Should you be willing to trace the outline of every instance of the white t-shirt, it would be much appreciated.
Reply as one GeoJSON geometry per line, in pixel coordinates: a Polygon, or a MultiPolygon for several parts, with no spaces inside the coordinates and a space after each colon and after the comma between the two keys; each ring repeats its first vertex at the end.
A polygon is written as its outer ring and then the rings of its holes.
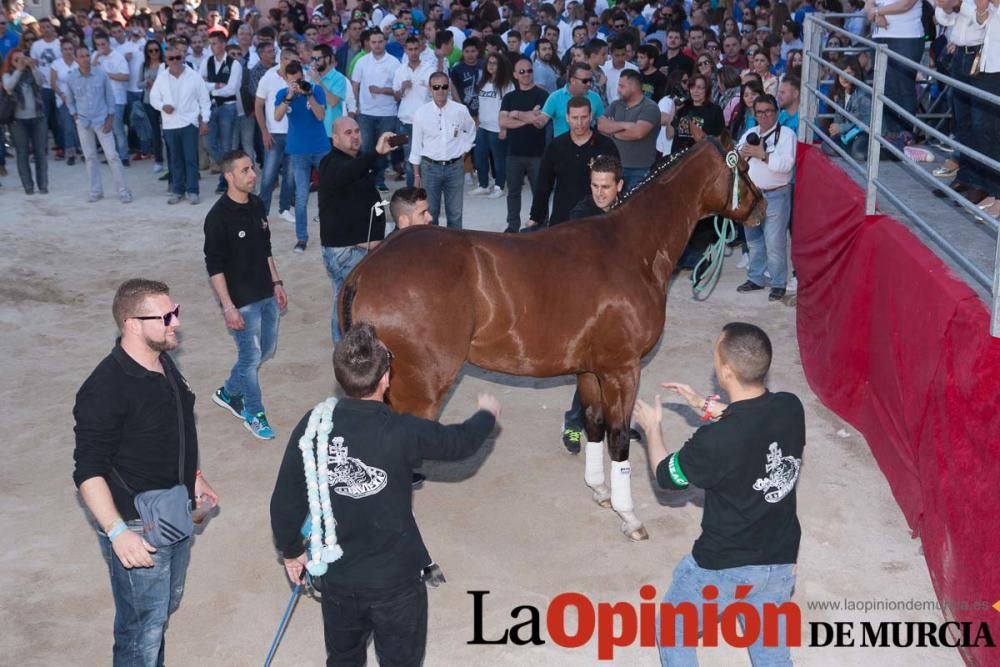
{"type": "Polygon", "coordinates": [[[454,26],[449,26],[448,29],[454,36],[454,45],[458,50],[462,50],[463,46],[466,36],[464,32],[460,29],[454,26]]]}
{"type": "Polygon", "coordinates": [[[361,114],[384,117],[397,115],[397,105],[393,96],[384,94],[372,95],[369,89],[372,85],[385,88],[391,88],[395,74],[401,65],[400,61],[389,53],[384,53],[381,58],[376,59],[373,53],[368,53],[359,59],[355,65],[352,76],[352,81],[359,83],[359,105],[361,114]]]}
{"type": "Polygon", "coordinates": [[[413,123],[413,114],[421,106],[430,100],[429,77],[435,71],[435,67],[422,63],[415,70],[407,63],[402,64],[397,70],[394,76],[392,85],[393,91],[401,91],[404,81],[410,81],[413,85],[402,95],[398,109],[398,117],[401,122],[409,124],[413,123]]]}
{"type": "MultiPolygon", "coordinates": [[[[56,73],[58,90],[65,96],[68,92],[68,79],[70,72],[75,71],[79,69],[78,65],[75,61],[68,66],[62,58],[52,63],[51,70],[56,73]]],[[[64,106],[62,100],[57,94],[56,99],[57,108],[64,106]]]]}
{"type": "Polygon", "coordinates": [[[257,98],[264,100],[264,110],[266,123],[268,131],[273,134],[288,134],[288,118],[287,114],[280,122],[274,118],[275,108],[275,100],[278,92],[288,86],[287,82],[279,72],[279,66],[275,65],[263,75],[258,85],[256,93],[257,98]]]}
{"type": "Polygon", "coordinates": [[[127,90],[131,92],[143,92],[142,67],[144,56],[145,39],[140,39],[139,41],[129,40],[115,50],[126,59],[129,69],[129,80],[127,86],[127,90]],[[128,58],[128,54],[131,54],[131,58],[128,58]]]}
{"type": "Polygon", "coordinates": [[[638,67],[627,61],[621,70],[615,69],[610,59],[602,66],[602,70],[605,74],[607,78],[606,87],[606,93],[609,104],[615,101],[619,98],[618,91],[618,84],[621,72],[627,69],[638,71],[638,67]]]}
{"type": "MultiPolygon", "coordinates": [[[[661,126],[656,143],[656,150],[663,155],[669,155],[671,152],[673,139],[667,137],[667,131],[665,126],[661,126]]],[[[672,97],[667,95],[660,99],[658,104],[661,114],[668,114],[673,115],[675,111],[675,105],[672,97]]]]}
{"type": "Polygon", "coordinates": [[[59,40],[55,39],[51,42],[46,42],[42,39],[38,39],[32,45],[30,51],[30,55],[38,64],[38,71],[42,78],[43,84],[43,88],[50,89],[50,69],[52,64],[57,60],[61,60],[61,46],[59,40]]]}
{"type": "MultiPolygon", "coordinates": [[[[107,56],[104,55],[99,52],[94,52],[92,64],[102,67],[107,74],[130,74],[128,63],[120,53],[112,49],[107,56]]],[[[110,80],[116,104],[126,104],[127,100],[126,89],[127,91],[127,83],[123,81],[110,80]]]]}
{"type": "MultiPolygon", "coordinates": [[[[922,8],[924,0],[917,0],[911,8],[904,13],[887,16],[888,27],[884,29],[878,27],[873,24],[873,38],[922,38],[924,34],[922,19],[922,8]]],[[[876,7],[883,7],[893,4],[896,0],[875,0],[876,7]]]]}
{"type": "Polygon", "coordinates": [[[496,133],[500,132],[499,121],[499,116],[502,97],[514,90],[514,85],[509,85],[498,92],[493,82],[486,82],[478,92],[479,110],[479,125],[485,130],[496,133]]]}

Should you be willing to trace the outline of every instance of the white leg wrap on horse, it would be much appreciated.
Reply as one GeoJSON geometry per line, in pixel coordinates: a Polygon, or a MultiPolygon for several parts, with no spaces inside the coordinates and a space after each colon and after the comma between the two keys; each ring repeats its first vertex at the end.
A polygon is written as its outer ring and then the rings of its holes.
{"type": "Polygon", "coordinates": [[[592,488],[605,485],[604,457],[604,446],[603,442],[587,442],[585,450],[585,482],[592,488]]]}
{"type": "Polygon", "coordinates": [[[612,506],[615,511],[621,513],[631,513],[634,508],[630,481],[631,475],[631,467],[628,461],[619,462],[611,461],[611,496],[612,506]]]}

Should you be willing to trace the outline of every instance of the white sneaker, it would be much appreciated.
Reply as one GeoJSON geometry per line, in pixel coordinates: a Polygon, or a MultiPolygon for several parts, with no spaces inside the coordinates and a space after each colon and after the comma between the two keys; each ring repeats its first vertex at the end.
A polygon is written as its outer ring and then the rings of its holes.
{"type": "Polygon", "coordinates": [[[161,173],[166,169],[162,163],[155,163],[152,169],[152,173],[156,174],[161,173]]]}
{"type": "Polygon", "coordinates": [[[786,285],[786,293],[793,293],[797,292],[797,277],[793,275],[788,278],[786,285]]]}
{"type": "Polygon", "coordinates": [[[295,216],[294,212],[290,208],[280,212],[279,216],[284,220],[291,223],[295,223],[295,216]]]}
{"type": "Polygon", "coordinates": [[[474,185],[474,183],[473,178],[471,173],[465,173],[464,180],[465,185],[470,187],[474,185]]]}
{"type": "Polygon", "coordinates": [[[740,258],[737,263],[737,268],[746,268],[749,263],[749,257],[748,253],[742,253],[740,258]]]}
{"type": "Polygon", "coordinates": [[[494,185],[491,192],[487,196],[491,199],[496,199],[505,196],[505,192],[504,189],[498,186],[494,185]]]}
{"type": "Polygon", "coordinates": [[[477,186],[468,193],[472,196],[477,196],[489,194],[491,192],[489,187],[477,186]]]}

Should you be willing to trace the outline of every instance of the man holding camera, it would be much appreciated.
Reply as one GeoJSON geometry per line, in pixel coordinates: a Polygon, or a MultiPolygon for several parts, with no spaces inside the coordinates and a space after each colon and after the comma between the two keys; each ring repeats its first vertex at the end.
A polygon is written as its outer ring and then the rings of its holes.
{"type": "Polygon", "coordinates": [[[750,179],[763,193],[767,202],[766,219],[760,226],[746,228],[746,234],[749,251],[748,280],[737,288],[741,294],[765,289],[765,268],[770,277],[771,287],[768,301],[780,301],[785,295],[788,270],[787,242],[791,208],[791,180],[795,163],[796,141],[795,133],[777,123],[778,104],[773,96],[764,94],[754,102],[754,113],[759,125],[747,131],[739,141],[738,148],[741,156],[748,161],[750,179]]]}
{"type": "Polygon", "coordinates": [[[295,220],[297,241],[293,250],[297,253],[304,253],[308,240],[308,221],[307,210],[312,168],[318,166],[326,154],[325,150],[316,150],[329,145],[323,120],[326,112],[326,96],[322,88],[305,80],[302,65],[297,62],[290,62],[285,69],[285,77],[288,87],[278,92],[275,101],[275,120],[280,121],[287,116],[289,121],[285,151],[290,155],[295,185],[295,220]]]}
{"type": "Polygon", "coordinates": [[[334,121],[332,138],[333,148],[320,162],[318,191],[320,227],[323,261],[333,286],[333,305],[331,319],[331,336],[335,346],[341,339],[337,315],[337,296],[347,276],[368,252],[384,239],[386,218],[380,194],[376,186],[377,161],[389,153],[405,137],[389,142],[395,135],[389,132],[383,133],[375,143],[375,150],[361,153],[362,135],[358,123],[348,116],[343,116],[334,121]]]}

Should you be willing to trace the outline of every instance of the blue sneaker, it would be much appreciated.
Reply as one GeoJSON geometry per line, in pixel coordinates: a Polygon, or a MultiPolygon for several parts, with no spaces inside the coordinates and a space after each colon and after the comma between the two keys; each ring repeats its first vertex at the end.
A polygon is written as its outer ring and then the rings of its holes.
{"type": "Polygon", "coordinates": [[[242,396],[237,396],[228,394],[224,387],[220,387],[212,396],[213,402],[226,409],[239,419],[244,419],[243,411],[244,409],[244,404],[242,396]]]}
{"type": "Polygon", "coordinates": [[[243,415],[244,419],[244,425],[256,438],[266,440],[275,438],[273,431],[268,422],[264,412],[261,412],[254,416],[249,415],[244,411],[243,415]]]}

